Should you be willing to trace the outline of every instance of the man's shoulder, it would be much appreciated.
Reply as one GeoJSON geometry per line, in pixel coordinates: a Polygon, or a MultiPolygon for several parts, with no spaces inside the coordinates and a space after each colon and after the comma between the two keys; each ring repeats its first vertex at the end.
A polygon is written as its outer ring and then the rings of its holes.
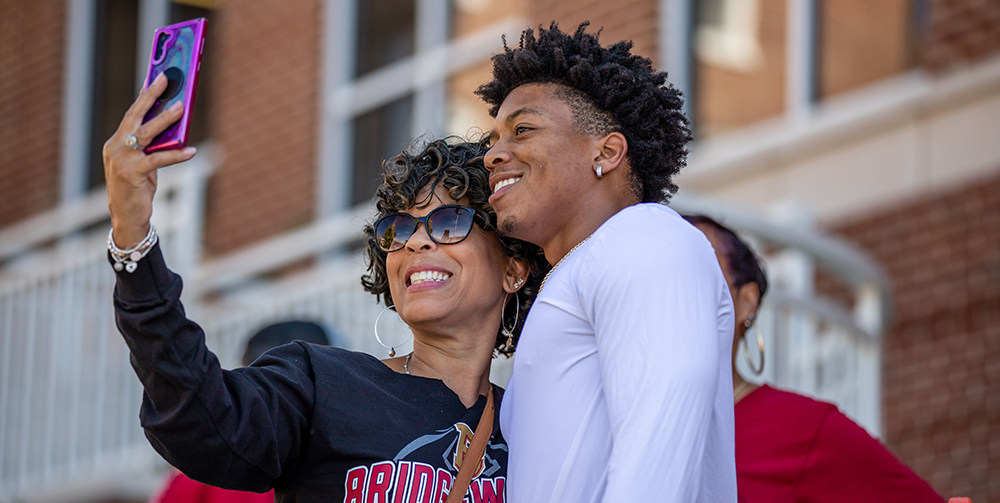
{"type": "Polygon", "coordinates": [[[642,233],[642,237],[648,237],[654,235],[691,238],[701,235],[699,231],[675,211],[666,205],[655,203],[640,203],[624,208],[610,218],[599,228],[597,232],[619,233],[623,231],[642,233]]]}
{"type": "Polygon", "coordinates": [[[609,219],[607,223],[613,226],[631,222],[641,222],[650,219],[665,223],[673,221],[676,218],[682,220],[678,214],[672,209],[665,205],[657,203],[638,203],[624,208],[619,211],[609,219]]]}
{"type": "Polygon", "coordinates": [[[711,246],[703,234],[671,208],[659,203],[641,203],[624,208],[607,220],[595,233],[595,238],[605,244],[609,252],[622,253],[632,249],[640,254],[661,259],[666,255],[678,254],[685,255],[692,250],[701,255],[707,250],[711,250],[711,246]]]}

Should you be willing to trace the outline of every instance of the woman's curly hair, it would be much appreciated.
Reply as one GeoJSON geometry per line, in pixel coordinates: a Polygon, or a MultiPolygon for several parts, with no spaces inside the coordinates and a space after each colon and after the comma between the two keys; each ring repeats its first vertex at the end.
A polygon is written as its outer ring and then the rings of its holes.
{"type": "Polygon", "coordinates": [[[576,92],[556,94],[573,109],[577,130],[587,134],[607,134],[617,131],[624,135],[628,143],[627,155],[631,167],[629,179],[635,194],[643,202],[667,202],[677,189],[671,178],[686,164],[686,146],[691,139],[689,121],[682,111],[683,99],[679,91],[666,82],[666,73],[654,71],[650,59],[630,53],[632,41],[622,41],[608,47],[601,47],[597,35],[584,33],[590,22],[583,22],[572,36],[562,32],[554,21],[548,30],[539,26],[537,34],[530,28],[522,32],[519,47],[511,49],[504,38],[504,51],[493,56],[493,80],[479,87],[475,93],[491,106],[490,113],[495,118],[501,104],[512,91],[522,85],[536,83],[556,83],[576,92]],[[581,118],[581,107],[573,102],[573,94],[582,95],[598,111],[581,118]],[[605,122],[599,117],[610,113],[611,127],[592,128],[581,125],[605,122]]]}
{"type": "MultiPolygon", "coordinates": [[[[375,194],[377,214],[375,221],[389,214],[428,205],[432,196],[428,192],[420,201],[421,189],[442,185],[453,200],[469,199],[468,206],[476,210],[475,221],[482,229],[496,233],[497,215],[487,201],[490,194],[489,173],[484,166],[483,157],[488,149],[486,139],[472,142],[453,136],[433,141],[416,154],[404,151],[389,162],[384,162],[380,185],[375,194]]],[[[499,237],[505,255],[523,260],[528,264],[530,272],[523,287],[515,294],[517,302],[508,302],[502,317],[503,323],[509,326],[516,312],[518,316],[514,323],[514,341],[516,345],[525,318],[549,266],[540,247],[517,239],[499,237]]],[[[393,305],[386,269],[387,253],[377,246],[373,222],[364,227],[364,249],[368,272],[360,278],[365,290],[381,298],[388,305],[393,305]]],[[[509,355],[515,351],[502,349],[507,337],[499,329],[495,345],[497,353],[509,355]]]]}

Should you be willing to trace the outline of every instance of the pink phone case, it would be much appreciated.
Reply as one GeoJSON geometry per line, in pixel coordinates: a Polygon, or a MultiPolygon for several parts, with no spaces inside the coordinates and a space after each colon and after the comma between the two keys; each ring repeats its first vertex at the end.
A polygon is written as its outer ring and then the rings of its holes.
{"type": "Polygon", "coordinates": [[[202,50],[203,51],[206,19],[199,18],[163,27],[156,30],[144,87],[148,87],[159,74],[166,73],[168,80],[167,88],[146,115],[143,122],[147,122],[176,102],[182,100],[184,111],[182,117],[156,137],[143,151],[147,153],[184,147],[187,143],[189,124],[200,71],[202,50]]]}

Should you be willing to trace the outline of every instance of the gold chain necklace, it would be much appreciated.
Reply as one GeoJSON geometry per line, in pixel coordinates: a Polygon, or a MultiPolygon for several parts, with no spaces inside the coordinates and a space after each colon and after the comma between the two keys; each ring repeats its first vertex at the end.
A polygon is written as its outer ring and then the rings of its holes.
{"type": "Polygon", "coordinates": [[[552,273],[572,254],[585,243],[588,241],[591,236],[587,236],[587,237],[576,245],[565,254],[550,270],[543,279],[539,288],[539,294],[544,287],[547,280],[552,273]]]}

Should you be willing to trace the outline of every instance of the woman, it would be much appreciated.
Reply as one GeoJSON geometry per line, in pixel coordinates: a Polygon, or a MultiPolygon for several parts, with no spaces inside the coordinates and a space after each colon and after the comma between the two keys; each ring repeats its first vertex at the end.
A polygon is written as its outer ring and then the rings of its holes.
{"type": "Polygon", "coordinates": [[[757,259],[747,245],[729,229],[705,216],[685,217],[707,236],[715,250],[733,297],[736,321],[733,345],[733,375],[735,410],[737,484],[740,503],[771,502],[901,502],[914,503],[943,501],[928,484],[898,460],[881,444],[832,405],[765,385],[759,386],[744,380],[736,370],[735,363],[741,342],[754,321],[760,301],[767,289],[767,279],[757,259]]]}
{"type": "Polygon", "coordinates": [[[501,242],[494,230],[497,217],[487,204],[488,175],[481,163],[485,144],[435,141],[420,155],[400,154],[389,167],[376,198],[380,219],[365,231],[370,273],[363,278],[365,289],[392,302],[414,334],[414,353],[382,361],[365,354],[296,342],[268,352],[249,367],[225,372],[205,345],[202,328],[186,318],[179,300],[182,281],[165,267],[150,221],[157,168],[191,158],[194,148],[143,155],[142,146],[180,116],[180,108],[172,108],[143,125],[141,119],[167,84],[159,78],[134,102],[114,136],[105,144],[104,156],[112,229],[109,239],[110,259],[118,272],[115,295],[116,321],[131,350],[133,365],[145,389],[140,417],[150,442],[167,461],[195,479],[217,486],[261,492],[274,487],[278,501],[402,501],[439,502],[454,488],[462,466],[472,467],[475,480],[455,497],[468,495],[477,501],[504,494],[506,445],[488,405],[501,392],[487,381],[493,351],[510,352],[544,269],[538,249],[517,241],[501,242]],[[474,427],[493,419],[483,457],[470,456],[474,427]]]}

